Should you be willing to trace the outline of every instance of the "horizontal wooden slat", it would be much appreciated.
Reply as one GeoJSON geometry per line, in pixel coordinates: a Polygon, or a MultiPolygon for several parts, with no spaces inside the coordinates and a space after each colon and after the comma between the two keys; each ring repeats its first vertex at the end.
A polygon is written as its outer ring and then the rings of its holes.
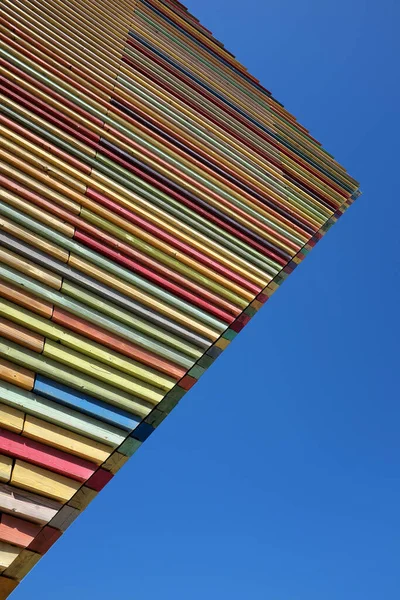
{"type": "Polygon", "coordinates": [[[20,553],[22,550],[18,547],[4,542],[0,542],[0,574],[11,565],[20,553]]]}
{"type": "Polygon", "coordinates": [[[139,416],[146,416],[150,410],[150,405],[138,398],[109,384],[98,381],[94,377],[81,373],[77,370],[45,356],[36,354],[0,337],[0,356],[9,356],[18,364],[24,367],[29,367],[33,370],[63,383],[68,383],[78,389],[79,391],[91,393],[96,397],[133,413],[139,416]]]}
{"type": "Polygon", "coordinates": [[[4,576],[5,575],[10,578],[12,578],[7,581],[12,581],[16,584],[35,566],[41,557],[41,555],[26,549],[23,549],[17,557],[4,572],[4,576]]]}
{"type": "Polygon", "coordinates": [[[25,414],[21,411],[16,409],[6,405],[7,404],[0,404],[0,427],[8,429],[16,433],[21,433],[23,429],[25,414]]]}
{"type": "Polygon", "coordinates": [[[50,271],[40,267],[31,261],[23,258],[14,252],[0,247],[0,260],[5,264],[21,272],[31,276],[38,281],[55,289],[60,290],[62,281],[59,276],[55,275],[50,271]]]}
{"type": "Polygon", "coordinates": [[[111,449],[103,444],[89,439],[63,428],[39,419],[30,415],[27,415],[24,423],[23,434],[25,436],[69,453],[83,458],[99,465],[106,460],[110,454],[111,449]]]}
{"type": "Polygon", "coordinates": [[[64,0],[5,0],[0,25],[0,382],[0,595],[4,599],[157,427],[359,194],[358,184],[325,149],[178,0],[64,0]]]}
{"type": "Polygon", "coordinates": [[[0,455],[0,481],[6,483],[10,480],[13,466],[13,460],[12,458],[8,456],[0,455]]]}
{"type": "Polygon", "coordinates": [[[18,325],[0,316],[0,329],[1,333],[4,337],[29,349],[35,352],[42,353],[44,346],[44,339],[42,335],[31,332],[26,328],[20,325],[18,325]]]}
{"type": "Polygon", "coordinates": [[[67,502],[79,488],[81,484],[78,482],[58,474],[16,459],[12,475],[11,484],[17,487],[63,502],[67,502]]]}
{"type": "Polygon", "coordinates": [[[61,508],[60,504],[47,498],[7,485],[0,484],[0,511],[5,512],[32,522],[43,525],[50,521],[61,508]]]}
{"type": "Polygon", "coordinates": [[[54,382],[41,380],[38,376],[35,386],[40,395],[25,391],[13,385],[4,383],[0,387],[0,400],[10,406],[20,409],[29,414],[43,419],[47,422],[60,426],[70,431],[84,435],[89,438],[103,443],[112,448],[118,446],[124,439],[126,435],[125,429],[132,429],[138,424],[133,419],[129,418],[102,407],[101,403],[97,404],[95,400],[84,399],[74,393],[74,390],[60,387],[54,382]],[[110,425],[110,421],[125,428],[123,429],[110,425]],[[80,408],[84,412],[79,412],[80,408]]]}
{"type": "Polygon", "coordinates": [[[50,318],[52,314],[52,306],[51,304],[41,300],[22,289],[0,279],[0,296],[23,307],[28,308],[38,314],[46,318],[50,318]]]}
{"type": "Polygon", "coordinates": [[[70,526],[75,519],[79,516],[80,512],[77,508],[73,508],[72,506],[64,505],[57,513],[50,522],[49,525],[63,532],[70,526]]]}
{"type": "Polygon", "coordinates": [[[173,379],[179,379],[184,375],[185,370],[172,363],[169,363],[158,356],[146,352],[133,344],[98,327],[55,306],[52,317],[53,321],[64,326],[73,331],[82,333],[86,337],[127,356],[132,359],[137,360],[149,366],[153,366],[154,370],[159,371],[170,376],[173,379]]]}
{"type": "Polygon", "coordinates": [[[25,520],[6,514],[2,514],[0,517],[0,540],[23,548],[28,546],[39,532],[41,528],[40,526],[25,520]]]}
{"type": "MultiPolygon", "coordinates": [[[[0,380],[14,384],[24,389],[29,390],[33,389],[34,381],[34,372],[21,366],[4,359],[0,357],[0,380]]],[[[6,345],[4,355],[8,356],[6,345]]]]}
{"type": "Polygon", "coordinates": [[[95,465],[80,458],[74,457],[66,453],[49,446],[36,441],[25,438],[10,431],[4,429],[0,429],[0,451],[4,454],[39,466],[82,482],[87,480],[95,471],[95,465]]]}
{"type": "Polygon", "coordinates": [[[46,525],[38,534],[32,542],[30,543],[29,548],[31,550],[37,552],[42,555],[46,553],[49,549],[61,536],[62,532],[52,527],[46,525]]]}

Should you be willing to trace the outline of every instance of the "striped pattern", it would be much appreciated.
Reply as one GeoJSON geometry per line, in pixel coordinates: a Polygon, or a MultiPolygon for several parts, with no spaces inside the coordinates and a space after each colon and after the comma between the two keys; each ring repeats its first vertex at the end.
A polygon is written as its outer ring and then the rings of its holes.
{"type": "Polygon", "coordinates": [[[9,593],[152,432],[356,198],[359,185],[308,132],[177,0],[117,0],[46,0],[4,0],[1,17],[0,206],[0,496],[0,600],[9,593]]]}

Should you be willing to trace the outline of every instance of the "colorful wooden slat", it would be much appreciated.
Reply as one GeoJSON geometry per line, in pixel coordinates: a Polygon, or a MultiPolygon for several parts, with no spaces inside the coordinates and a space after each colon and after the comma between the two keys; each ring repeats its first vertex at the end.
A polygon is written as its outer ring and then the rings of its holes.
{"type": "Polygon", "coordinates": [[[38,534],[41,528],[40,526],[19,518],[6,514],[1,514],[0,519],[0,540],[22,548],[27,547],[38,534]]]}
{"type": "Polygon", "coordinates": [[[0,511],[43,525],[50,521],[58,512],[62,506],[59,503],[23,490],[8,485],[0,484],[0,511]]]}
{"type": "Polygon", "coordinates": [[[25,416],[23,412],[15,409],[11,407],[4,404],[0,404],[0,426],[10,430],[16,433],[21,433],[23,429],[25,416]]]}
{"type": "Polygon", "coordinates": [[[49,526],[45,526],[35,537],[29,545],[28,549],[38,553],[42,555],[46,553],[53,544],[61,537],[62,533],[60,530],[49,526]]]}
{"type": "MultiPolygon", "coordinates": [[[[23,549],[18,555],[17,557],[4,572],[4,574],[8,579],[8,581],[12,582],[16,585],[37,563],[41,557],[41,555],[37,553],[31,551],[27,549],[23,549]]],[[[0,591],[1,589],[1,583],[0,585],[0,591]]]]}
{"type": "Polygon", "coordinates": [[[81,511],[68,505],[64,505],[57,513],[50,522],[50,526],[62,532],[66,530],[79,515],[81,511]]]}
{"type": "Polygon", "coordinates": [[[93,473],[95,469],[94,464],[79,458],[75,458],[64,452],[53,448],[36,441],[25,438],[10,431],[3,429],[0,432],[0,452],[5,455],[11,456],[42,467],[82,482],[87,480],[93,473]]]}
{"type": "Polygon", "coordinates": [[[15,580],[5,576],[0,576],[0,600],[6,600],[18,584],[18,580],[15,580]]]}
{"type": "Polygon", "coordinates": [[[6,597],[144,442],[359,195],[358,183],[178,0],[67,0],[3,0],[0,30],[0,457],[0,600],[6,597]]]}
{"type": "Polygon", "coordinates": [[[13,467],[13,460],[12,458],[8,456],[0,455],[0,482],[4,482],[6,483],[10,480],[13,467]]]}
{"type": "Polygon", "coordinates": [[[11,322],[7,319],[0,317],[0,329],[1,333],[4,337],[25,347],[33,351],[41,353],[43,351],[44,343],[44,339],[41,335],[31,332],[26,328],[11,322]]]}
{"type": "Polygon", "coordinates": [[[107,459],[110,454],[110,447],[70,431],[66,429],[36,418],[30,415],[26,415],[23,428],[23,435],[30,438],[62,450],[72,455],[78,456],[96,464],[101,464],[107,459]]]}
{"type": "MultiPolygon", "coordinates": [[[[0,380],[11,383],[15,384],[17,386],[27,390],[32,390],[34,383],[34,372],[7,360],[0,358],[0,380]]],[[[7,355],[6,351],[4,355],[7,355]]]]}
{"type": "Polygon", "coordinates": [[[80,487],[80,483],[76,481],[24,461],[16,460],[12,471],[11,484],[17,487],[40,494],[49,498],[63,502],[67,502],[80,487]]]}
{"type": "Polygon", "coordinates": [[[14,562],[20,553],[21,552],[20,548],[5,542],[0,542],[0,573],[1,573],[14,562]]]}
{"type": "Polygon", "coordinates": [[[109,447],[115,447],[122,443],[126,435],[125,429],[132,429],[137,423],[127,417],[124,423],[133,423],[133,427],[126,426],[122,429],[109,424],[114,414],[119,417],[119,413],[101,411],[100,419],[89,415],[94,414],[91,408],[97,409],[96,402],[87,400],[83,407],[83,411],[73,410],[69,406],[79,407],[74,401],[78,402],[83,400],[76,395],[72,389],[62,389],[54,382],[38,382],[39,391],[44,395],[36,395],[9,384],[4,383],[0,388],[0,399],[9,406],[22,410],[30,415],[40,417],[47,422],[60,426],[70,431],[82,434],[90,439],[102,442],[109,447]],[[103,415],[110,418],[104,420],[103,415]]]}
{"type": "MultiPolygon", "coordinates": [[[[88,395],[78,392],[71,388],[41,376],[37,376],[35,383],[34,391],[40,395],[57,401],[68,406],[70,406],[90,415],[97,417],[101,420],[126,430],[134,429],[137,426],[138,420],[134,415],[110,406],[88,395]]],[[[108,439],[105,434],[103,439],[108,439]]]]}

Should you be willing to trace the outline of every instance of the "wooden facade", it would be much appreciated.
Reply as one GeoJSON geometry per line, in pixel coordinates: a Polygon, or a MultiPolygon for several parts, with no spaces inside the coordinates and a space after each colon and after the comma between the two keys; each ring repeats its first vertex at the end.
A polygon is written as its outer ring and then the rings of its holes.
{"type": "Polygon", "coordinates": [[[3,0],[0,18],[0,506],[0,600],[4,599],[142,444],[357,197],[359,186],[310,133],[176,0],[3,0]]]}

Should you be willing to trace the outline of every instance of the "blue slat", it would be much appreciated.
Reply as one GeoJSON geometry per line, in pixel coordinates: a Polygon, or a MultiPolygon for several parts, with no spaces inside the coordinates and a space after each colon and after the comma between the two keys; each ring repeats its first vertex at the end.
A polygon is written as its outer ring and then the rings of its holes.
{"type": "Polygon", "coordinates": [[[37,375],[36,378],[33,391],[37,394],[79,410],[89,415],[94,416],[104,421],[123,429],[131,431],[136,428],[140,420],[129,413],[99,400],[56,382],[41,375],[37,375]]]}

